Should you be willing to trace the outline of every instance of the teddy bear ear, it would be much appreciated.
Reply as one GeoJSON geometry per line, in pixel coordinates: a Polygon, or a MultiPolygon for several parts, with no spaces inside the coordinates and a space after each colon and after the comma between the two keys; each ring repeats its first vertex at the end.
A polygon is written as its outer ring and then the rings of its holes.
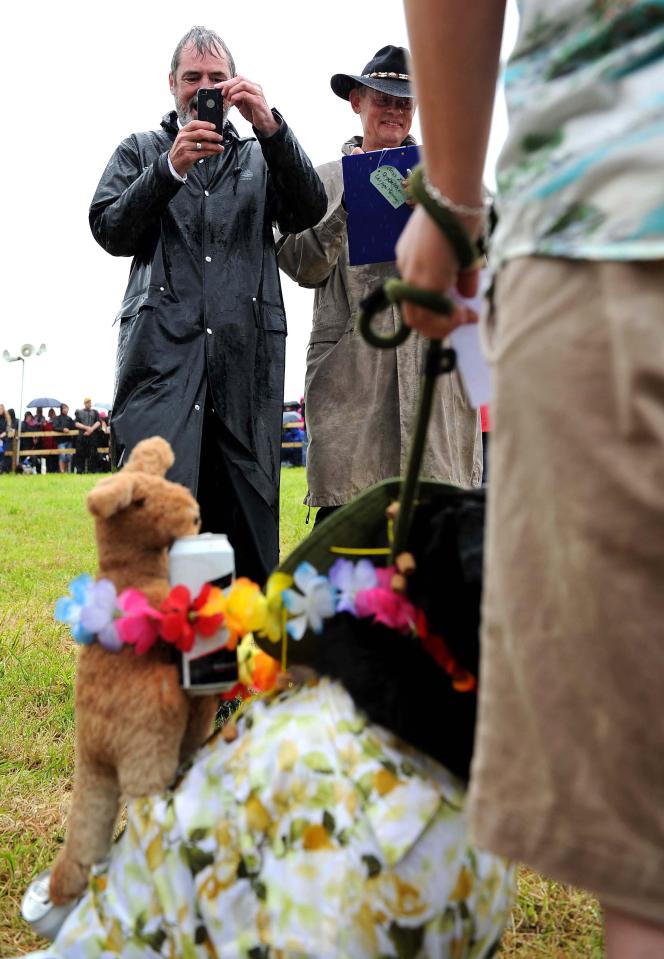
{"type": "Polygon", "coordinates": [[[174,455],[170,444],[158,435],[141,441],[134,447],[123,470],[146,472],[158,476],[164,476],[174,462],[174,455]]]}
{"type": "Polygon", "coordinates": [[[107,519],[129,506],[132,501],[136,484],[136,478],[126,474],[123,471],[103,479],[86,495],[86,504],[89,511],[94,517],[107,519]]]}

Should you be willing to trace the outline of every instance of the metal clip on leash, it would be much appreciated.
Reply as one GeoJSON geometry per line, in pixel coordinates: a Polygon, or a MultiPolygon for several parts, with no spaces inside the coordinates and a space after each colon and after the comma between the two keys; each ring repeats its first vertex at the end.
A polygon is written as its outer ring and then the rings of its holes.
{"type": "MultiPolygon", "coordinates": [[[[439,339],[431,339],[426,352],[423,381],[420,391],[414,434],[411,443],[406,474],[403,479],[390,562],[406,549],[414,510],[418,479],[424,450],[437,375],[452,372],[456,363],[456,352],[451,348],[444,348],[439,339]]],[[[399,317],[399,324],[394,334],[386,336],[376,333],[371,324],[374,316],[390,305],[406,301],[443,315],[450,315],[454,308],[451,300],[446,296],[417,288],[399,279],[391,278],[361,301],[359,324],[361,334],[368,343],[379,349],[394,348],[404,343],[411,331],[399,317]]]]}

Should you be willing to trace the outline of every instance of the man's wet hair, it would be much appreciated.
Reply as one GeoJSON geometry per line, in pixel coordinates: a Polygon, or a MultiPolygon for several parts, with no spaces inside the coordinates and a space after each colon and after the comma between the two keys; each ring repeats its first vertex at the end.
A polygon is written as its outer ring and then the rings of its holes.
{"type": "Polygon", "coordinates": [[[201,26],[193,26],[181,39],[175,49],[171,63],[171,73],[175,78],[180,59],[182,50],[189,45],[195,45],[198,54],[202,56],[207,52],[215,54],[221,53],[226,57],[230,70],[231,76],[235,76],[236,70],[233,57],[224,41],[213,31],[201,26]]]}

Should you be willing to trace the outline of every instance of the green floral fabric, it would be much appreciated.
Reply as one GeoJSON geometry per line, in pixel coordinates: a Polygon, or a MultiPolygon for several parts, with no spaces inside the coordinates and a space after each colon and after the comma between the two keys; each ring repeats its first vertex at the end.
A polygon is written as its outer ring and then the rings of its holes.
{"type": "Polygon", "coordinates": [[[664,0],[519,0],[520,26],[517,42],[505,73],[505,89],[511,128],[498,165],[498,225],[492,246],[495,266],[508,258],[536,254],[578,258],[621,260],[658,259],[664,256],[664,179],[660,171],[664,152],[664,0]]]}
{"type": "Polygon", "coordinates": [[[131,802],[126,831],[114,848],[109,865],[96,870],[87,896],[67,921],[48,956],[87,959],[166,957],[196,959],[328,959],[484,959],[494,954],[510,909],[514,884],[514,870],[499,858],[469,847],[464,811],[464,787],[443,768],[363,719],[342,687],[326,680],[268,702],[253,704],[239,724],[240,736],[230,744],[217,735],[201,752],[173,791],[131,802]]]}

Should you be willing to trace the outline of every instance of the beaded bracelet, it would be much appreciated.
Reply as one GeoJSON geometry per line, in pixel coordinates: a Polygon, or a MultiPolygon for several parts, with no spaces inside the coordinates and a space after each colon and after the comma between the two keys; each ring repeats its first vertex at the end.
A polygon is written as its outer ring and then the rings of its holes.
{"type": "Polygon", "coordinates": [[[462,270],[467,270],[477,262],[479,255],[477,247],[470,237],[450,205],[440,201],[429,193],[423,165],[419,164],[414,169],[408,180],[408,191],[414,200],[422,205],[444,234],[453,248],[462,270]]]}

